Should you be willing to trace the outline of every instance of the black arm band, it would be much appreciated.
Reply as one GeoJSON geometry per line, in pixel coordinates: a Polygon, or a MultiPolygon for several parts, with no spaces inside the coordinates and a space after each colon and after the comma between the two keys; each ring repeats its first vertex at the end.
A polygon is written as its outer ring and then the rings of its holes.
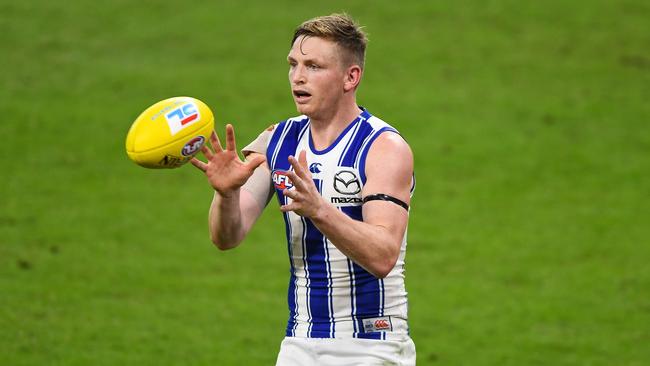
{"type": "Polygon", "coordinates": [[[369,201],[377,200],[388,201],[392,202],[402,207],[408,211],[410,206],[403,201],[391,196],[384,194],[380,193],[378,194],[374,194],[367,196],[363,199],[363,203],[365,203],[369,201]]]}

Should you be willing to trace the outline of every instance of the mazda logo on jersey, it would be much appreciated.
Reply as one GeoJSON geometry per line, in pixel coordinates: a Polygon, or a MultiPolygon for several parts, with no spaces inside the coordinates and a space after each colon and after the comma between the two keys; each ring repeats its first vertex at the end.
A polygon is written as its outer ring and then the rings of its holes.
{"type": "Polygon", "coordinates": [[[361,191],[361,185],[359,180],[357,176],[354,172],[347,170],[343,170],[335,174],[334,180],[334,187],[337,192],[341,194],[350,195],[355,195],[361,191]]]}

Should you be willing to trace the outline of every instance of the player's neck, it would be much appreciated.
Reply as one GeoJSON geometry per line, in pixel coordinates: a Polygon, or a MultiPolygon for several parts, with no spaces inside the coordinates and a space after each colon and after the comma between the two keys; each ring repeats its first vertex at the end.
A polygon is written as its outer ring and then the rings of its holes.
{"type": "Polygon", "coordinates": [[[314,146],[318,150],[323,150],[330,146],[334,142],[350,123],[356,119],[362,111],[356,104],[356,100],[352,100],[351,103],[346,103],[340,108],[336,109],[335,113],[329,116],[322,116],[319,118],[310,117],[310,131],[314,146]]]}

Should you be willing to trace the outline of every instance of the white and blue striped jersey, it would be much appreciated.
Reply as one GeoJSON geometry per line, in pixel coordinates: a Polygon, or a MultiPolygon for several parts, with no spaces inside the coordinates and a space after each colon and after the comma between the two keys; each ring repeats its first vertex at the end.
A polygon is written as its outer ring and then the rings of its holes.
{"type": "MultiPolygon", "coordinates": [[[[403,239],[400,254],[395,266],[386,278],[378,279],[344,255],[320,232],[311,221],[292,212],[284,213],[290,263],[290,278],[288,292],[289,317],[286,333],[288,337],[333,338],[402,339],[408,336],[407,311],[407,294],[404,282],[404,262],[406,246],[406,233],[403,239]]],[[[347,127],[330,147],[320,151],[315,149],[310,134],[310,120],[305,116],[292,118],[278,124],[269,140],[266,155],[279,203],[283,205],[291,201],[281,193],[292,186],[285,172],[291,169],[288,159],[289,155],[297,156],[301,150],[307,151],[307,160],[314,182],[322,196],[341,211],[355,220],[362,220],[362,202],[361,191],[366,180],[365,165],[367,155],[372,143],[382,132],[398,132],[385,122],[363,110],[356,120],[347,127]]]]}

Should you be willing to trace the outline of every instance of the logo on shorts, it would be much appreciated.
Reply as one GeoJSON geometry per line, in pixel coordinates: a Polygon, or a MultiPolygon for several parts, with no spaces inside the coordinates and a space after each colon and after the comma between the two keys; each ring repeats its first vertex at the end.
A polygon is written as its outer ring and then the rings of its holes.
{"type": "Polygon", "coordinates": [[[337,192],[341,194],[350,195],[355,195],[361,191],[361,185],[359,179],[355,173],[349,170],[344,170],[337,172],[334,178],[334,187],[337,192]]]}
{"type": "Polygon", "coordinates": [[[369,332],[392,331],[392,325],[390,317],[381,317],[379,318],[375,318],[363,319],[364,332],[368,333],[369,332]]]}
{"type": "Polygon", "coordinates": [[[202,136],[197,136],[189,141],[185,144],[180,153],[184,156],[191,156],[195,154],[203,145],[206,139],[202,136]]]}
{"type": "Polygon", "coordinates": [[[289,189],[293,187],[293,185],[286,171],[282,171],[274,170],[272,174],[272,180],[276,189],[280,190],[289,189]]]}
{"type": "Polygon", "coordinates": [[[375,329],[381,330],[385,330],[390,329],[390,323],[385,319],[379,319],[375,321],[374,324],[375,329]]]}

